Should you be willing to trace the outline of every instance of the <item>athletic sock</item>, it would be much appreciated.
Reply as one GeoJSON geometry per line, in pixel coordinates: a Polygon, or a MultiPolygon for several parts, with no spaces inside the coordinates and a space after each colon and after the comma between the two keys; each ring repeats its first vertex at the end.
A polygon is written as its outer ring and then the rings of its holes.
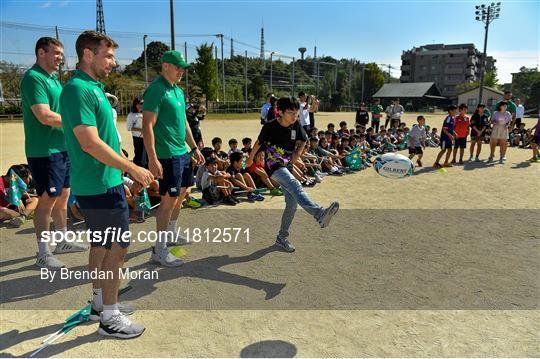
{"type": "Polygon", "coordinates": [[[164,250],[166,250],[166,246],[167,232],[165,231],[159,231],[158,234],[158,238],[155,245],[155,249],[156,253],[160,253],[164,250]]]}
{"type": "Polygon", "coordinates": [[[121,314],[121,312],[119,311],[117,303],[116,303],[112,305],[103,305],[102,319],[101,317],[102,322],[105,322],[115,315],[121,314]]]}
{"type": "Polygon", "coordinates": [[[66,242],[66,237],[67,227],[62,227],[64,228],[61,228],[55,231],[57,232],[61,232],[62,234],[61,240],[59,241],[57,245],[62,243],[65,242],[66,242]]]}
{"type": "Polygon", "coordinates": [[[92,301],[92,307],[98,311],[103,309],[102,290],[101,288],[93,288],[92,290],[93,294],[92,301]]]}
{"type": "Polygon", "coordinates": [[[171,222],[170,220],[167,228],[167,231],[170,231],[175,232],[176,231],[177,221],[178,220],[171,220],[171,222]]]}
{"type": "Polygon", "coordinates": [[[45,240],[41,240],[39,241],[38,242],[38,254],[39,256],[43,256],[51,253],[50,250],[48,243],[49,242],[43,241],[45,240]]]}

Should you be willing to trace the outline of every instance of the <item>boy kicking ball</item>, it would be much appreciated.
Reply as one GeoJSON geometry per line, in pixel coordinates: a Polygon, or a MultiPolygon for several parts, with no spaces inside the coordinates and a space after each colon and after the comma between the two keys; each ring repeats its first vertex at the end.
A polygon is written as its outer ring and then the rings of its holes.
{"type": "Polygon", "coordinates": [[[450,156],[452,153],[452,143],[456,136],[454,129],[455,119],[455,115],[457,107],[454,105],[450,105],[448,108],[448,115],[444,120],[441,132],[440,141],[440,145],[441,149],[437,156],[436,161],[433,166],[436,168],[443,168],[439,162],[443,155],[445,155],[444,167],[453,167],[449,162],[450,156]]]}
{"type": "Polygon", "coordinates": [[[299,181],[295,179],[291,172],[293,164],[298,161],[308,138],[305,131],[297,120],[299,109],[299,102],[293,97],[282,97],[277,102],[277,108],[280,116],[274,121],[269,122],[264,125],[246,163],[246,167],[252,166],[255,155],[261,146],[265,145],[266,158],[265,165],[272,179],[279,184],[284,194],[286,205],[282,218],[281,225],[275,245],[288,252],[294,252],[295,248],[288,240],[289,235],[288,231],[294,217],[298,204],[318,221],[321,228],[325,228],[339,209],[339,202],[332,202],[329,207],[325,209],[313,201],[304,190],[299,181]]]}

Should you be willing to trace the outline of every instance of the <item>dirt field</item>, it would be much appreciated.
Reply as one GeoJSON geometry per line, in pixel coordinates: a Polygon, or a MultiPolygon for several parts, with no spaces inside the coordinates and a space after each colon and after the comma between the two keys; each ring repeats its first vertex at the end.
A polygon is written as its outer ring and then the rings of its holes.
{"type": "MultiPolygon", "coordinates": [[[[540,197],[540,165],[526,162],[532,151],[510,148],[507,164],[467,164],[448,169],[444,174],[431,168],[438,149],[426,149],[424,168],[417,169],[413,177],[398,181],[382,178],[371,169],[342,177],[327,178],[307,192],[322,206],[339,199],[342,208],[329,228],[322,230],[300,209],[293,224],[291,239],[298,249],[293,255],[273,250],[272,246],[284,203],[283,198],[266,196],[264,203],[242,203],[235,208],[216,208],[181,211],[180,224],[201,227],[250,227],[250,241],[234,244],[195,243],[187,246],[186,264],[182,268],[166,269],[149,264],[149,244],[137,243],[131,247],[126,265],[135,270],[158,270],[159,280],[130,280],[133,289],[122,298],[140,308],[132,317],[146,326],[148,331],[133,341],[104,340],[97,335],[95,322],[78,327],[39,355],[71,357],[214,357],[291,357],[349,357],[354,356],[403,357],[540,357],[540,280],[540,243],[537,231],[540,197]]],[[[85,304],[91,289],[86,280],[44,282],[33,265],[35,246],[31,222],[18,229],[0,227],[1,293],[0,356],[28,356],[44,339],[58,329],[66,317],[85,304]]],[[[206,144],[216,135],[226,144],[229,138],[256,137],[260,128],[255,114],[253,120],[204,120],[202,130],[206,144]]],[[[0,172],[4,173],[10,164],[25,162],[22,123],[1,123],[0,172]]],[[[353,113],[320,113],[316,119],[319,129],[329,122],[354,121],[353,113]]],[[[87,254],[69,254],[60,256],[70,269],[83,269],[87,262],[87,254]]],[[[130,226],[134,233],[155,228],[153,216],[144,223],[130,226]]],[[[123,145],[132,155],[132,139],[120,122],[123,145]]],[[[427,124],[440,128],[444,114],[427,115],[427,124]]],[[[404,121],[412,125],[417,115],[406,113],[404,121]]],[[[487,158],[488,147],[484,145],[482,159],[487,158]]],[[[527,119],[529,126],[537,120],[527,119]]]]}

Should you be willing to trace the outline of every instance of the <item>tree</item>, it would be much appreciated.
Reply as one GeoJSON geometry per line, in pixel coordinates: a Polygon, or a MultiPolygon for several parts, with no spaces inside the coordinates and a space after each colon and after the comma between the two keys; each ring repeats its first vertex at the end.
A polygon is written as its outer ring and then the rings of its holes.
{"type": "Polygon", "coordinates": [[[259,100],[264,99],[268,91],[268,88],[265,81],[261,75],[256,75],[251,81],[251,82],[248,87],[248,90],[251,94],[254,100],[259,100]]]}
{"type": "Polygon", "coordinates": [[[539,102],[538,96],[534,97],[534,91],[533,84],[534,84],[540,81],[540,73],[537,68],[531,68],[521,67],[519,73],[513,75],[512,90],[514,96],[521,98],[523,103],[527,106],[532,107],[535,103],[539,102]]]}
{"type": "Polygon", "coordinates": [[[196,63],[194,65],[194,70],[197,74],[198,78],[198,85],[205,96],[207,101],[212,101],[216,100],[216,61],[213,57],[213,45],[209,45],[206,42],[197,48],[197,53],[198,55],[196,63]]]}
{"type": "MultiPolygon", "coordinates": [[[[147,63],[149,71],[153,75],[160,73],[161,69],[161,58],[164,52],[168,51],[169,47],[165,43],[158,41],[151,41],[147,46],[146,51],[147,59],[147,63]]],[[[135,60],[130,64],[125,67],[124,73],[127,75],[134,76],[143,79],[144,77],[144,49],[139,58],[135,60]]],[[[155,76],[149,76],[151,78],[155,76]]]]}
{"type": "Polygon", "coordinates": [[[495,68],[492,70],[486,71],[484,75],[484,86],[493,88],[497,89],[499,88],[497,74],[497,69],[495,68]]]}

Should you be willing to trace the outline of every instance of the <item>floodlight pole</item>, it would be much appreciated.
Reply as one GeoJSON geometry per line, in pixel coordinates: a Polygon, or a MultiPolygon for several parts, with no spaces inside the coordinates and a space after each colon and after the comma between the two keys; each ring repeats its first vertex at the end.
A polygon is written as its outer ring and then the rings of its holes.
{"type": "Polygon", "coordinates": [[[485,25],[485,30],[484,45],[481,63],[480,76],[480,84],[479,93],[478,104],[482,103],[483,89],[484,84],[485,64],[486,60],[487,44],[488,37],[489,25],[495,19],[499,18],[500,8],[501,3],[497,2],[486,6],[485,4],[479,5],[476,6],[476,21],[482,21],[485,25]]]}

